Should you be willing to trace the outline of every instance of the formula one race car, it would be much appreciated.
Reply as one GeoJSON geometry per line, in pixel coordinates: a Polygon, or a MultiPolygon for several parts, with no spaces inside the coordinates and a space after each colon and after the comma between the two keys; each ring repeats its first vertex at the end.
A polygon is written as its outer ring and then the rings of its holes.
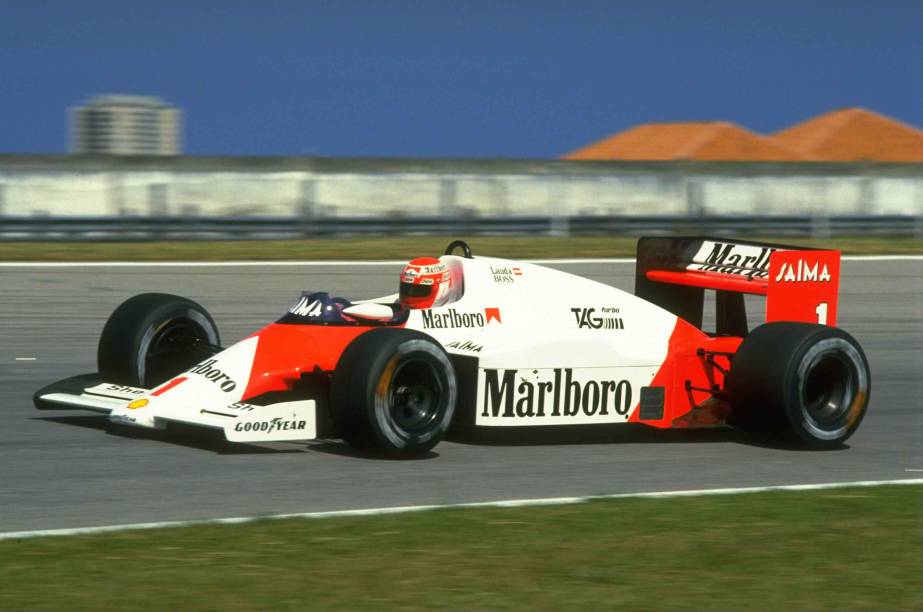
{"type": "Polygon", "coordinates": [[[126,300],[109,317],[98,344],[98,373],[58,381],[34,394],[39,409],[82,408],[108,413],[111,422],[159,430],[173,422],[220,429],[229,441],[254,442],[341,437],[354,446],[400,456],[420,455],[435,446],[451,426],[466,428],[587,424],[641,423],[662,429],[728,425],[754,430],[784,430],[811,448],[840,445],[857,429],[869,402],[870,372],[863,350],[850,335],[836,327],[840,253],[722,239],[644,237],[638,243],[635,295],[575,275],[529,263],[474,256],[465,242],[452,242],[443,257],[414,259],[402,272],[399,294],[357,303],[322,292],[304,292],[280,319],[225,349],[208,311],[189,299],[150,292],[126,300]],[[766,322],[749,331],[743,294],[766,296],[766,322]],[[703,331],[704,290],[715,290],[715,329],[703,331]]]}

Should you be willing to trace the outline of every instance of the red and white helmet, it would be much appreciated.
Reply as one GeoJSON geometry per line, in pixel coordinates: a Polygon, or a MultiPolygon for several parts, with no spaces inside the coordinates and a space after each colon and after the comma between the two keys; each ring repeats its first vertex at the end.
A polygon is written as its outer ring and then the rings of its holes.
{"type": "Polygon", "coordinates": [[[451,276],[446,265],[434,257],[420,257],[414,259],[406,265],[401,273],[399,299],[401,305],[414,309],[426,309],[443,304],[451,288],[451,276]]]}

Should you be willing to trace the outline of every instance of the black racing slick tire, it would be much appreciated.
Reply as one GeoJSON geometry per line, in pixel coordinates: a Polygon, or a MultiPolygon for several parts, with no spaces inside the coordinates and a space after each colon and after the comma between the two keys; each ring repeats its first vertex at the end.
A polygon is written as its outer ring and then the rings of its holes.
{"type": "Polygon", "coordinates": [[[207,311],[194,301],[173,295],[157,293],[144,293],[126,300],[112,313],[104,327],[98,344],[97,361],[99,374],[104,381],[145,388],[152,388],[188,369],[217,351],[220,343],[217,326],[207,311]]]}
{"type": "Polygon", "coordinates": [[[454,413],[457,395],[456,374],[446,351],[430,337],[420,332],[402,329],[375,329],[358,336],[341,355],[332,379],[331,402],[334,418],[344,439],[355,447],[364,450],[376,450],[392,456],[411,457],[425,454],[440,441],[449,427],[454,413]]]}
{"type": "Polygon", "coordinates": [[[856,431],[864,416],[869,400],[871,383],[869,366],[863,350],[853,337],[841,329],[815,324],[791,322],[771,322],[755,328],[743,341],[732,361],[729,379],[729,388],[735,421],[746,429],[787,430],[799,441],[812,448],[833,448],[841,445],[856,431]]]}

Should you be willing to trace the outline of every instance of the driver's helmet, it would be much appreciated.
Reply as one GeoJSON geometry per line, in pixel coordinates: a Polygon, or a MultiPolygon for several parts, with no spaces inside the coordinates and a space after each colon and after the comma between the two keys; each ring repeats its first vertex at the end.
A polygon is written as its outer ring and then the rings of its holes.
{"type": "Polygon", "coordinates": [[[412,260],[404,268],[401,274],[400,281],[399,301],[402,306],[414,309],[426,309],[441,305],[448,297],[451,286],[451,278],[448,268],[444,263],[433,257],[420,257],[412,260]]]}

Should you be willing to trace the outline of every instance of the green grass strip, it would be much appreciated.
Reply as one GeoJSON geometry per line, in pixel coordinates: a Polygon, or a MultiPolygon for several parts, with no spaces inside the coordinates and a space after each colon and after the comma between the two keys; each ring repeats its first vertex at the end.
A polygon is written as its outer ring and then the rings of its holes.
{"type": "MultiPolygon", "coordinates": [[[[450,241],[449,237],[417,236],[372,238],[340,238],[272,241],[126,242],[0,242],[0,261],[245,261],[314,260],[379,260],[408,259],[425,254],[441,254],[450,241]]],[[[542,237],[474,237],[469,241],[475,254],[518,259],[531,258],[597,258],[634,256],[637,238],[588,237],[542,237]]],[[[826,240],[770,237],[751,239],[803,246],[840,249],[846,254],[923,254],[923,240],[911,238],[873,237],[846,237],[826,240]]]]}
{"type": "Polygon", "coordinates": [[[517,508],[448,509],[406,514],[307,520],[270,520],[241,525],[212,525],[79,536],[0,541],[0,609],[237,610],[372,609],[509,610],[606,609],[820,609],[917,610],[923,602],[923,535],[920,528],[923,486],[886,486],[800,492],[773,492],[689,498],[601,500],[583,504],[517,508]]]}

